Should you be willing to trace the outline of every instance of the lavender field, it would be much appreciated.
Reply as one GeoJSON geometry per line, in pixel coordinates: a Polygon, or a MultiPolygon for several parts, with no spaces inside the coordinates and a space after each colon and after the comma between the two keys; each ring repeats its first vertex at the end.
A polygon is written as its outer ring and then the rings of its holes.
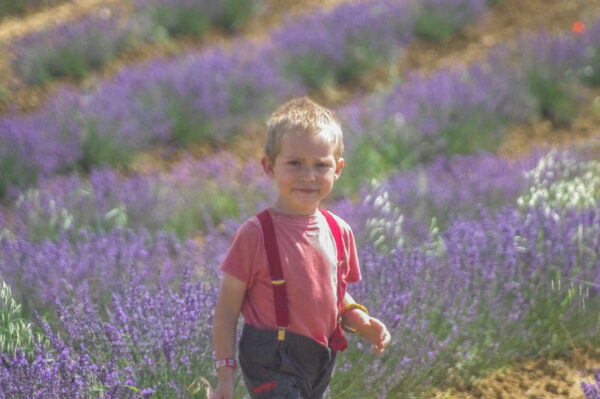
{"type": "MultiPolygon", "coordinates": [[[[24,114],[16,110],[0,116],[0,398],[204,398],[215,381],[211,340],[212,314],[221,277],[218,268],[238,225],[268,205],[277,194],[256,159],[248,159],[234,146],[280,102],[304,93],[320,99],[330,90],[349,90],[375,71],[388,70],[416,43],[449,43],[499,9],[503,0],[349,1],[288,16],[258,42],[239,34],[246,14],[268,12],[269,1],[224,2],[239,7],[223,9],[206,2],[171,0],[138,0],[127,14],[98,19],[83,18],[65,26],[31,34],[11,44],[16,67],[32,85],[51,83],[60,86],[38,110],[24,114]],[[77,80],[111,65],[131,45],[162,40],[200,40],[203,48],[120,68],[116,74],[83,84],[77,80]],[[149,171],[134,168],[139,155],[149,153],[181,155],[149,171]],[[70,58],[61,49],[70,51],[83,76],[48,72],[47,65],[70,58]],[[206,29],[219,31],[226,43],[205,44],[206,29]],[[209,155],[199,156],[196,147],[209,148],[209,155]],[[45,41],[61,44],[49,51],[45,41]],[[187,23],[190,31],[176,31],[187,23]]],[[[346,102],[328,104],[338,112],[345,134],[345,170],[325,206],[348,221],[356,236],[363,280],[350,288],[352,295],[391,328],[392,342],[384,354],[376,357],[362,340],[351,336],[349,349],[340,355],[328,398],[430,398],[436,390],[468,386],[475,379],[522,359],[568,354],[575,348],[600,346],[600,129],[585,140],[559,147],[533,144],[525,156],[498,156],[498,149],[515,126],[542,121],[564,130],[575,124],[600,87],[600,15],[591,15],[582,31],[533,31],[489,48],[489,53],[475,62],[425,73],[419,69],[389,80],[387,86],[374,91],[355,90],[346,102]]],[[[579,394],[593,399],[597,386],[583,382],[579,394]]],[[[235,397],[248,397],[239,377],[235,397]]]]}

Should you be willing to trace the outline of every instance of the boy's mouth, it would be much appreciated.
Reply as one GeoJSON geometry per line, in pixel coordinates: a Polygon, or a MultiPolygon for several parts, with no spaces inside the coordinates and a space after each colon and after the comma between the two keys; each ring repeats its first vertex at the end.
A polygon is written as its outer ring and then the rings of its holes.
{"type": "Polygon", "coordinates": [[[298,188],[300,189],[296,189],[296,191],[306,194],[310,194],[318,192],[318,190],[317,189],[303,188],[298,188]]]}

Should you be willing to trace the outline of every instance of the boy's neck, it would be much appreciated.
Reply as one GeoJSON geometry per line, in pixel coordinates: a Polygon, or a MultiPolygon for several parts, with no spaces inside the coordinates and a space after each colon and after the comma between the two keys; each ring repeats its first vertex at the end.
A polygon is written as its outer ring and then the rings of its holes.
{"type": "Polygon", "coordinates": [[[314,215],[317,211],[319,207],[315,207],[315,208],[311,210],[301,211],[291,211],[280,206],[280,204],[276,203],[269,208],[275,213],[287,216],[310,216],[314,215]]]}

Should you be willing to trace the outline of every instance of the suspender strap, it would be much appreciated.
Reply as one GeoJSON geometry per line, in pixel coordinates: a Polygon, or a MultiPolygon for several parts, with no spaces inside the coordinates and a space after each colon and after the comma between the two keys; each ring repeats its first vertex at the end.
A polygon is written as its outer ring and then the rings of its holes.
{"type": "Polygon", "coordinates": [[[343,258],[342,256],[344,249],[341,233],[341,230],[338,224],[334,218],[329,212],[324,209],[319,209],[326,219],[333,236],[336,244],[337,256],[337,302],[338,312],[342,310],[343,304],[343,298],[345,294],[342,288],[342,270],[341,266],[343,262],[343,258]]]}
{"type": "Polygon", "coordinates": [[[289,317],[287,303],[287,296],[286,285],[281,265],[278,247],[272,220],[268,211],[266,209],[257,215],[262,227],[265,247],[270,274],[273,286],[274,299],[276,322],[279,329],[279,340],[283,340],[285,328],[289,327],[289,317]]]}

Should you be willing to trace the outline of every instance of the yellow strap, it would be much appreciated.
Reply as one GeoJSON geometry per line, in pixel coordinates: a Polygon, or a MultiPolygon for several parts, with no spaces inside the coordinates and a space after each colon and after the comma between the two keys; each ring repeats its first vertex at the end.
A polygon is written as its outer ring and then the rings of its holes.
{"type": "Polygon", "coordinates": [[[353,303],[347,305],[342,309],[341,314],[342,315],[347,311],[354,309],[359,309],[366,313],[368,315],[369,313],[365,306],[362,305],[357,303],[353,303]]]}
{"type": "Polygon", "coordinates": [[[343,314],[348,311],[354,309],[359,309],[366,313],[368,316],[368,311],[365,306],[362,305],[357,303],[353,303],[345,306],[340,313],[339,318],[339,322],[343,330],[350,333],[356,333],[357,330],[346,326],[343,324],[342,319],[343,314]]]}

